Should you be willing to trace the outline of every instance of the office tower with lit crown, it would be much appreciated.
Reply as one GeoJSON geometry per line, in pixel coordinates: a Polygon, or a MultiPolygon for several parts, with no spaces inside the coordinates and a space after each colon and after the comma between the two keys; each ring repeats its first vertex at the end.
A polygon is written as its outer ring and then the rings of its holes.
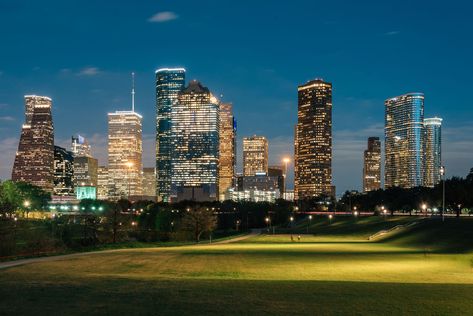
{"type": "Polygon", "coordinates": [[[366,192],[377,190],[381,188],[381,143],[378,137],[369,137],[368,140],[367,148],[364,152],[363,180],[363,191],[366,192]]]}
{"type": "Polygon", "coordinates": [[[74,163],[73,156],[72,152],[68,151],[64,148],[58,146],[54,146],[54,183],[53,194],[60,196],[74,196],[74,163]]]}
{"type": "Polygon", "coordinates": [[[91,157],[91,147],[83,136],[79,135],[76,137],[72,136],[71,146],[71,150],[74,156],[77,157],[85,157],[83,156],[91,157]]]}
{"type": "Polygon", "coordinates": [[[218,199],[218,190],[219,170],[218,166],[219,154],[219,109],[218,100],[210,93],[209,89],[203,86],[198,81],[194,80],[178,94],[178,103],[172,107],[171,118],[172,123],[171,130],[172,139],[171,170],[172,179],[171,184],[172,202],[187,199],[204,201],[218,199]]]}
{"type": "Polygon", "coordinates": [[[156,199],[156,169],[154,168],[143,168],[143,198],[147,200],[150,200],[155,201],[156,199]]]}
{"type": "Polygon", "coordinates": [[[424,94],[420,93],[411,93],[403,95],[385,100],[385,188],[395,187],[410,188],[423,185],[423,135],[424,113],[424,94]]]}
{"type": "Polygon", "coordinates": [[[433,187],[441,181],[440,171],[442,163],[441,156],[441,147],[442,141],[441,133],[442,119],[437,117],[433,118],[424,118],[424,144],[423,142],[424,149],[424,180],[424,186],[429,187],[433,187]]]}
{"type": "Polygon", "coordinates": [[[134,82],[134,73],[133,76],[132,99],[132,111],[117,111],[112,113],[108,113],[108,172],[110,189],[109,194],[112,198],[116,198],[125,197],[131,199],[142,196],[142,116],[135,112],[134,95],[135,97],[134,82]]]}
{"type": "Polygon", "coordinates": [[[266,138],[262,136],[255,136],[249,137],[243,137],[243,176],[253,176],[259,173],[268,173],[268,142],[266,138]]]}
{"type": "Polygon", "coordinates": [[[109,199],[109,183],[108,168],[104,166],[99,166],[97,170],[97,192],[96,190],[97,195],[97,199],[101,200],[105,200],[109,199]]]}
{"type": "Polygon", "coordinates": [[[220,145],[219,154],[219,199],[223,200],[226,191],[233,186],[235,177],[236,153],[236,122],[232,110],[232,104],[228,103],[220,103],[220,108],[219,147],[220,145]]]}
{"type": "Polygon", "coordinates": [[[178,93],[185,87],[185,69],[181,68],[164,68],[156,70],[156,78],[156,166],[157,186],[156,190],[159,201],[169,202],[171,186],[171,155],[173,149],[171,145],[171,113],[172,107],[177,103],[178,93]]]}
{"type": "Polygon", "coordinates": [[[18,148],[15,158],[12,173],[12,181],[18,181],[27,182],[40,187],[49,192],[53,192],[54,180],[54,131],[51,111],[52,103],[50,97],[31,95],[25,95],[25,123],[23,124],[18,148]]]}
{"type": "Polygon", "coordinates": [[[304,84],[298,87],[298,122],[296,126],[295,137],[295,199],[302,199],[316,197],[323,195],[330,196],[335,192],[332,186],[332,84],[319,79],[315,79],[304,84]]]}

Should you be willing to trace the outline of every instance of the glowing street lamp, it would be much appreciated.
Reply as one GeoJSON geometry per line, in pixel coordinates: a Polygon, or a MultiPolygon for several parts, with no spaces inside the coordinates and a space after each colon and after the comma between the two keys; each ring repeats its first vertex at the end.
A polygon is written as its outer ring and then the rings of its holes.
{"type": "Polygon", "coordinates": [[[424,202],[421,206],[422,209],[425,214],[426,217],[427,215],[427,211],[426,213],[427,207],[427,206],[424,202]]]}
{"type": "Polygon", "coordinates": [[[308,218],[307,233],[309,233],[309,226],[311,225],[312,215],[309,215],[308,218]]]}
{"type": "Polygon", "coordinates": [[[331,214],[329,214],[328,218],[329,216],[329,222],[331,225],[332,221],[333,215],[331,214]]]}
{"type": "Polygon", "coordinates": [[[24,208],[25,206],[26,212],[27,217],[26,215],[27,219],[28,218],[29,208],[31,204],[29,200],[25,200],[23,203],[24,208]]]}
{"type": "Polygon", "coordinates": [[[441,211],[442,222],[444,221],[445,207],[445,178],[446,170],[444,166],[441,166],[439,171],[442,181],[442,213],[441,211]]]}

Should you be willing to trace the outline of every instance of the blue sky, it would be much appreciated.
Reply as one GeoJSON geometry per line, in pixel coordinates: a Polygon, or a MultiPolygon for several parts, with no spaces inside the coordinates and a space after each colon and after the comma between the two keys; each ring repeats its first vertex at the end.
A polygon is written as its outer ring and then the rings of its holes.
{"type": "MultiPolygon", "coordinates": [[[[361,188],[362,153],[368,136],[383,136],[384,114],[384,99],[404,93],[418,91],[426,93],[425,115],[444,117],[444,159],[449,175],[464,176],[473,165],[473,102],[471,97],[473,61],[473,22],[470,17],[473,7],[468,1],[449,0],[448,4],[435,1],[205,1],[138,0],[132,1],[90,1],[86,0],[48,1],[0,0],[0,178],[9,178],[23,118],[23,95],[35,93],[52,96],[56,143],[68,147],[71,134],[80,133],[88,137],[101,164],[106,164],[106,112],[130,107],[130,72],[136,72],[137,111],[144,115],[144,165],[153,166],[155,110],[154,69],[166,66],[184,66],[187,70],[187,79],[197,79],[226,101],[233,102],[238,124],[239,145],[243,136],[255,134],[268,136],[270,144],[270,161],[277,164],[284,156],[293,154],[293,131],[297,116],[297,85],[319,76],[333,83],[334,182],[339,194],[348,189],[361,188]]],[[[241,162],[241,147],[237,156],[241,162]]]]}

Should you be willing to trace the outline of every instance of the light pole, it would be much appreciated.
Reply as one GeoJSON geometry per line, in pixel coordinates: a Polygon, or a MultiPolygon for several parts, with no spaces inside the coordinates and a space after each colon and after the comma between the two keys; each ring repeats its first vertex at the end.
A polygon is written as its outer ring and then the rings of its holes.
{"type": "Polygon", "coordinates": [[[329,214],[328,218],[329,216],[329,223],[331,226],[333,215],[332,214],[329,214]]]}
{"type": "Polygon", "coordinates": [[[425,213],[426,218],[427,216],[427,206],[424,202],[421,207],[423,211],[423,213],[425,213]]]}
{"type": "Polygon", "coordinates": [[[25,200],[23,204],[26,210],[26,218],[28,218],[29,210],[29,208],[31,204],[29,200],[25,200]]]}
{"type": "Polygon", "coordinates": [[[444,222],[445,210],[445,178],[446,168],[443,166],[441,166],[440,169],[440,174],[442,181],[442,188],[443,186],[442,193],[442,210],[441,214],[442,222],[444,222]]]}
{"type": "Polygon", "coordinates": [[[309,233],[309,226],[311,225],[312,215],[309,215],[308,218],[307,233],[309,233]]]}
{"type": "Polygon", "coordinates": [[[265,221],[267,225],[267,231],[269,234],[270,228],[270,219],[271,218],[267,217],[266,216],[265,221]]]}
{"type": "Polygon", "coordinates": [[[286,157],[286,158],[283,159],[284,165],[284,175],[283,173],[284,184],[283,199],[286,199],[286,191],[287,183],[286,185],[287,179],[287,172],[288,164],[290,161],[290,159],[286,157]]]}

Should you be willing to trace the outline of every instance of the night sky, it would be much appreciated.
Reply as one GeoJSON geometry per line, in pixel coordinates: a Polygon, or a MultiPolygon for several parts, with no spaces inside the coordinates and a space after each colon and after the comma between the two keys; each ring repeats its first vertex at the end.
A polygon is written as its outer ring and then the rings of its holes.
{"type": "Polygon", "coordinates": [[[270,163],[279,163],[284,156],[293,156],[293,136],[297,115],[297,86],[317,77],[333,83],[333,172],[338,195],[349,189],[361,189],[362,157],[368,136],[384,137],[384,99],[408,92],[425,92],[425,117],[436,116],[444,117],[443,138],[443,158],[449,175],[465,176],[473,163],[473,103],[472,99],[473,41],[472,4],[468,1],[256,1],[173,1],[169,0],[113,1],[60,0],[49,1],[0,0],[0,179],[9,178],[24,116],[23,94],[38,94],[52,97],[56,144],[69,148],[70,137],[78,132],[88,138],[101,165],[106,163],[107,112],[131,108],[131,71],[136,73],[136,111],[144,115],[144,166],[154,166],[155,108],[154,70],[160,67],[181,66],[187,68],[187,80],[198,79],[216,95],[233,104],[238,123],[238,169],[241,170],[241,137],[255,134],[267,136],[270,144],[270,163]]]}

